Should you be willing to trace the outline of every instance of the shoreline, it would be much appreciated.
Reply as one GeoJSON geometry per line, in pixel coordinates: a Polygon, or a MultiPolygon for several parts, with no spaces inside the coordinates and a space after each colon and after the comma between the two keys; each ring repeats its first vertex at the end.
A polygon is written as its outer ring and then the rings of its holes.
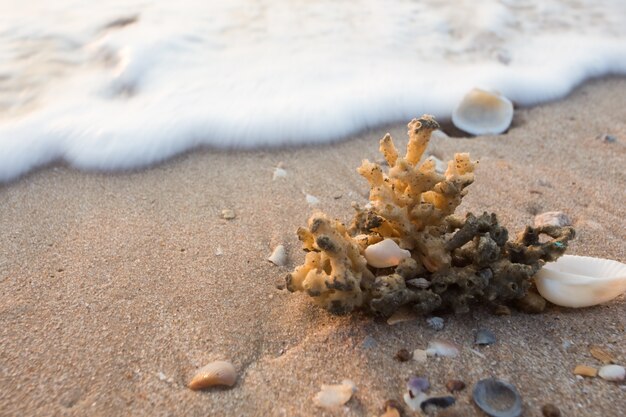
{"type": "MultiPolygon", "coordinates": [[[[437,333],[422,320],[390,326],[381,320],[359,314],[335,318],[312,304],[308,297],[275,287],[304,257],[295,233],[316,207],[345,222],[352,216],[351,201],[366,202],[367,183],[355,172],[362,159],[379,160],[378,141],[388,130],[399,148],[405,146],[407,122],[367,130],[351,138],[330,144],[252,151],[193,150],[146,169],[112,173],[83,172],[62,164],[39,169],[0,187],[0,307],[0,415],[298,415],[380,415],[385,399],[401,400],[407,377],[424,374],[432,381],[431,393],[444,393],[447,379],[463,379],[469,387],[456,395],[458,409],[466,416],[484,416],[471,402],[471,388],[478,380],[492,375],[513,382],[524,399],[524,416],[541,416],[541,405],[555,403],[566,416],[616,415],[626,407],[625,386],[595,378],[578,380],[571,372],[577,364],[599,365],[588,352],[589,345],[599,345],[612,353],[621,365],[626,364],[626,302],[623,296],[605,305],[579,310],[550,306],[540,316],[517,312],[501,318],[480,307],[465,317],[444,314],[446,327],[437,333]],[[233,361],[239,376],[234,388],[192,392],[185,387],[196,368],[218,358],[233,361]],[[351,378],[359,388],[346,411],[322,412],[311,401],[322,384],[333,384],[351,378]],[[392,358],[399,349],[423,349],[434,338],[451,340],[464,348],[458,358],[429,359],[427,363],[399,363],[392,358]],[[486,360],[471,352],[474,330],[486,326],[496,334],[497,344],[480,349],[486,360]],[[277,244],[284,244],[290,258],[286,267],[273,266],[266,259],[277,244]],[[288,176],[272,181],[273,169],[281,162],[288,176]],[[236,211],[233,221],[219,218],[223,208],[236,211]],[[315,208],[306,203],[305,193],[321,200],[315,208]],[[372,348],[362,345],[368,335],[376,341],[372,348]]],[[[572,219],[578,234],[567,253],[626,261],[626,205],[624,165],[626,158],[626,77],[612,77],[586,82],[563,100],[516,110],[516,124],[505,136],[433,139],[427,152],[447,161],[456,152],[466,152],[479,161],[475,180],[458,212],[493,210],[512,235],[531,222],[535,213],[564,210],[572,219]],[[606,133],[617,138],[612,144],[597,138],[606,133]]]]}

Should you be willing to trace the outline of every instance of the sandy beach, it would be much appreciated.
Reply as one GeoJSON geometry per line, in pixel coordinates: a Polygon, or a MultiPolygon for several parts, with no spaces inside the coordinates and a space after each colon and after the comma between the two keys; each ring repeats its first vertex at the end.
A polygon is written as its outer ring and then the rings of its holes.
{"type": "MultiPolygon", "coordinates": [[[[602,365],[588,353],[591,345],[601,346],[626,366],[626,302],[624,295],[605,305],[577,310],[550,306],[539,316],[513,310],[511,316],[497,316],[481,307],[466,316],[443,315],[446,327],[438,333],[421,320],[389,326],[385,321],[362,314],[336,317],[313,305],[309,297],[282,289],[285,275],[305,259],[294,231],[305,223],[314,208],[305,201],[306,193],[320,199],[316,207],[346,222],[352,218],[351,202],[366,203],[368,186],[355,170],[362,159],[379,160],[378,141],[388,130],[400,148],[406,144],[406,122],[375,129],[332,145],[251,152],[195,151],[148,169],[114,174],[83,172],[61,165],[41,169],[0,188],[0,416],[380,416],[386,399],[401,401],[407,379],[414,374],[429,377],[433,393],[445,393],[448,379],[462,379],[469,387],[456,394],[458,416],[485,416],[471,401],[471,387],[480,379],[493,376],[512,382],[523,396],[524,417],[542,416],[541,407],[549,402],[559,407],[563,416],[620,416],[626,408],[626,386],[596,378],[577,378],[572,371],[577,364],[602,365]],[[216,359],[230,360],[239,371],[235,387],[195,392],[185,387],[197,368],[216,359]],[[393,358],[397,350],[423,348],[434,338],[450,340],[463,347],[459,358],[431,358],[425,363],[399,362],[393,358]],[[312,399],[322,384],[335,384],[346,378],[354,381],[358,390],[345,407],[333,412],[314,407],[312,399]],[[493,330],[498,342],[472,353],[474,333],[480,326],[493,330]],[[284,268],[265,260],[277,244],[285,244],[290,260],[284,268]],[[281,163],[288,176],[273,180],[273,171],[281,163]],[[223,208],[236,212],[232,221],[221,218],[223,208]]],[[[480,162],[474,181],[460,211],[494,211],[512,235],[532,223],[535,213],[564,210],[572,219],[578,235],[568,253],[626,261],[626,77],[589,81],[562,101],[516,111],[513,127],[504,136],[433,139],[427,152],[447,161],[456,152],[468,152],[480,162]],[[615,141],[601,139],[608,133],[615,141]]]]}

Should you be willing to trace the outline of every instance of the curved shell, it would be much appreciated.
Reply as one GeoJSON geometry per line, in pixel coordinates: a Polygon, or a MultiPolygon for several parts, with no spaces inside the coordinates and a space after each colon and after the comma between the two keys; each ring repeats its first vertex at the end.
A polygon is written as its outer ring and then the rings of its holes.
{"type": "Polygon", "coordinates": [[[235,384],[237,376],[235,368],[230,362],[222,361],[216,361],[206,365],[198,370],[187,387],[193,390],[199,390],[213,386],[222,385],[231,386],[235,384]]]}
{"type": "Polygon", "coordinates": [[[515,387],[508,383],[495,378],[487,378],[476,383],[472,395],[474,402],[488,415],[494,417],[519,417],[522,412],[522,402],[521,397],[515,387]]]}
{"type": "Polygon", "coordinates": [[[616,261],[606,259],[569,255],[564,255],[555,262],[547,264],[535,275],[535,283],[540,294],[549,301],[560,306],[577,308],[592,306],[610,301],[626,291],[626,265],[616,261]]]}
{"type": "Polygon", "coordinates": [[[278,245],[267,259],[274,264],[278,266],[284,266],[287,262],[287,255],[285,247],[282,245],[278,245]]]}
{"type": "Polygon", "coordinates": [[[464,131],[474,135],[495,134],[499,134],[507,130],[511,123],[513,118],[513,105],[511,101],[505,97],[499,94],[476,88],[465,95],[459,104],[452,113],[452,121],[455,126],[464,131]]]}
{"type": "Polygon", "coordinates": [[[320,391],[314,396],[314,401],[317,406],[324,408],[334,408],[343,405],[349,401],[356,390],[356,387],[352,381],[348,380],[344,380],[341,384],[333,385],[322,385],[320,391]]]}
{"type": "Polygon", "coordinates": [[[376,268],[385,268],[395,266],[397,266],[402,260],[411,256],[410,251],[400,248],[393,239],[383,239],[385,240],[369,246],[365,249],[364,254],[368,264],[376,268]]]}

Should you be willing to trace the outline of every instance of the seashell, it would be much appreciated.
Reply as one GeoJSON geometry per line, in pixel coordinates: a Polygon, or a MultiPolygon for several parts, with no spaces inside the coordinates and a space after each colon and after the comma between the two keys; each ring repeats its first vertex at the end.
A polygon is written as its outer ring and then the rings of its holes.
{"type": "Polygon", "coordinates": [[[420,404],[422,411],[426,412],[429,407],[433,406],[439,408],[447,408],[455,403],[455,398],[451,396],[443,396],[441,397],[430,397],[428,398],[420,404]]]}
{"type": "Polygon", "coordinates": [[[235,368],[230,362],[222,361],[216,361],[206,365],[198,370],[187,387],[193,390],[199,390],[213,386],[222,385],[231,386],[235,384],[237,376],[235,368]]]}
{"type": "Polygon", "coordinates": [[[410,252],[407,250],[401,249],[393,239],[385,239],[384,240],[373,245],[368,246],[365,250],[364,254],[368,264],[376,268],[385,268],[395,266],[397,266],[402,260],[411,256],[410,252]]]}
{"type": "Polygon", "coordinates": [[[605,364],[610,364],[615,362],[615,358],[609,353],[599,347],[595,346],[590,347],[590,352],[593,357],[602,362],[605,364]]]}
{"type": "Polygon", "coordinates": [[[278,266],[284,266],[287,262],[287,255],[285,247],[282,245],[278,245],[267,259],[274,264],[278,266]]]}
{"type": "Polygon", "coordinates": [[[423,377],[411,377],[407,383],[407,387],[411,394],[416,395],[421,392],[426,392],[430,388],[430,384],[427,378],[423,377]]]}
{"type": "Polygon", "coordinates": [[[276,166],[274,171],[272,180],[275,180],[279,178],[283,178],[287,177],[287,171],[281,167],[276,166]]]}
{"type": "Polygon", "coordinates": [[[517,417],[521,415],[522,411],[522,402],[521,397],[514,386],[510,384],[495,378],[487,378],[476,383],[473,392],[473,399],[477,406],[490,416],[495,417],[517,417]]]}
{"type": "Polygon", "coordinates": [[[458,347],[454,344],[450,342],[442,340],[434,340],[430,342],[426,351],[429,356],[435,356],[454,357],[458,356],[459,352],[458,347]]]}
{"type": "Polygon", "coordinates": [[[417,411],[421,409],[421,404],[428,399],[428,395],[420,391],[417,395],[413,395],[410,391],[404,393],[403,398],[408,407],[413,411],[417,411]]]}
{"type": "Polygon", "coordinates": [[[573,372],[576,376],[577,375],[588,377],[593,377],[597,376],[598,372],[599,371],[595,368],[589,366],[583,365],[577,365],[574,370],[573,372]]]}
{"type": "Polygon", "coordinates": [[[305,197],[307,203],[312,206],[315,205],[319,204],[320,200],[316,197],[312,195],[308,194],[306,194],[305,197]]]}
{"type": "Polygon", "coordinates": [[[392,325],[408,321],[412,321],[418,319],[418,314],[414,311],[408,307],[401,307],[387,319],[387,324],[392,325]]]}
{"type": "Polygon", "coordinates": [[[513,118],[513,105],[511,101],[505,97],[499,94],[475,88],[465,95],[459,104],[452,113],[452,122],[458,128],[466,132],[474,135],[499,134],[507,130],[511,123],[513,118]]]}
{"type": "Polygon", "coordinates": [[[428,356],[426,351],[421,349],[415,349],[413,352],[413,360],[417,361],[422,363],[427,361],[427,358],[428,356]]]}
{"type": "Polygon", "coordinates": [[[598,374],[601,378],[610,381],[623,381],[626,377],[626,370],[623,366],[617,365],[605,365],[599,369],[598,374]]]}
{"type": "Polygon", "coordinates": [[[490,330],[483,328],[482,328],[477,331],[475,338],[475,344],[478,345],[490,345],[495,343],[496,342],[496,338],[494,334],[490,330]]]}
{"type": "Polygon", "coordinates": [[[572,224],[571,220],[565,213],[557,211],[553,211],[551,212],[547,212],[540,214],[536,215],[534,219],[534,223],[535,227],[539,227],[549,225],[557,226],[562,227],[567,226],[571,226],[572,224]]]}
{"type": "Polygon", "coordinates": [[[546,264],[535,276],[535,283],[540,294],[549,301],[560,306],[577,308],[591,306],[610,301],[626,291],[626,265],[616,261],[605,259],[582,256],[564,255],[555,262],[546,264]]]}
{"type": "Polygon", "coordinates": [[[444,318],[434,316],[427,319],[426,320],[427,324],[433,329],[437,331],[443,330],[444,326],[444,318]]]}
{"type": "Polygon", "coordinates": [[[414,287],[422,289],[428,288],[430,285],[430,281],[424,278],[414,278],[416,279],[411,279],[406,281],[406,285],[407,284],[414,287]]]}
{"type": "Polygon", "coordinates": [[[335,385],[322,385],[320,391],[314,396],[314,401],[317,406],[324,408],[334,408],[343,405],[349,401],[356,390],[355,384],[349,380],[344,380],[341,384],[335,385]]]}

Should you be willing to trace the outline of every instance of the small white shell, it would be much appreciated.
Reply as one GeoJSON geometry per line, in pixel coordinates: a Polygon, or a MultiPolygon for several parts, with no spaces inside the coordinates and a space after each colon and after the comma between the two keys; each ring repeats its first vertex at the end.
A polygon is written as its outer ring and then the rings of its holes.
{"type": "Polygon", "coordinates": [[[474,135],[495,134],[499,134],[505,131],[511,124],[513,117],[513,103],[505,97],[499,94],[475,88],[465,95],[463,99],[452,113],[452,121],[455,126],[464,131],[474,135]]]}
{"type": "Polygon", "coordinates": [[[287,260],[287,255],[285,247],[282,245],[278,245],[274,250],[268,259],[269,261],[278,266],[283,266],[286,264],[287,260]]]}
{"type": "Polygon", "coordinates": [[[320,200],[316,197],[312,195],[306,193],[305,198],[308,204],[312,206],[315,205],[319,204],[320,200]]]}
{"type": "Polygon", "coordinates": [[[544,298],[553,303],[560,306],[577,308],[591,306],[610,301],[626,291],[626,265],[616,261],[606,259],[569,255],[564,255],[555,262],[546,264],[535,276],[535,280],[538,291],[544,298]]]}
{"type": "Polygon", "coordinates": [[[571,220],[565,213],[558,211],[550,211],[552,212],[547,212],[536,215],[534,219],[534,223],[535,227],[538,227],[546,225],[552,225],[561,227],[568,226],[572,224],[571,220]]]}
{"type": "Polygon", "coordinates": [[[199,390],[213,386],[222,385],[231,386],[235,384],[237,376],[235,368],[230,362],[222,361],[216,361],[206,365],[198,370],[192,379],[188,386],[192,390],[199,390]]]}
{"type": "Polygon", "coordinates": [[[434,340],[428,343],[428,349],[426,349],[427,354],[430,356],[455,357],[459,355],[459,349],[454,343],[443,340],[434,340]]]}
{"type": "Polygon", "coordinates": [[[335,385],[322,385],[320,391],[314,396],[314,401],[317,406],[324,408],[334,408],[343,405],[349,401],[356,390],[355,384],[349,380],[344,380],[341,384],[335,385]]]}
{"type": "Polygon", "coordinates": [[[611,381],[623,381],[626,377],[626,370],[623,366],[617,365],[606,365],[601,367],[598,372],[598,376],[606,380],[611,381]]]}
{"type": "Polygon", "coordinates": [[[368,264],[376,268],[385,268],[395,266],[397,266],[402,260],[411,256],[410,251],[400,248],[394,240],[386,238],[382,241],[367,247],[364,252],[368,264]]]}
{"type": "Polygon", "coordinates": [[[413,411],[419,411],[422,403],[428,399],[428,397],[425,393],[421,392],[416,395],[412,395],[407,391],[403,396],[403,398],[408,407],[413,411]]]}

